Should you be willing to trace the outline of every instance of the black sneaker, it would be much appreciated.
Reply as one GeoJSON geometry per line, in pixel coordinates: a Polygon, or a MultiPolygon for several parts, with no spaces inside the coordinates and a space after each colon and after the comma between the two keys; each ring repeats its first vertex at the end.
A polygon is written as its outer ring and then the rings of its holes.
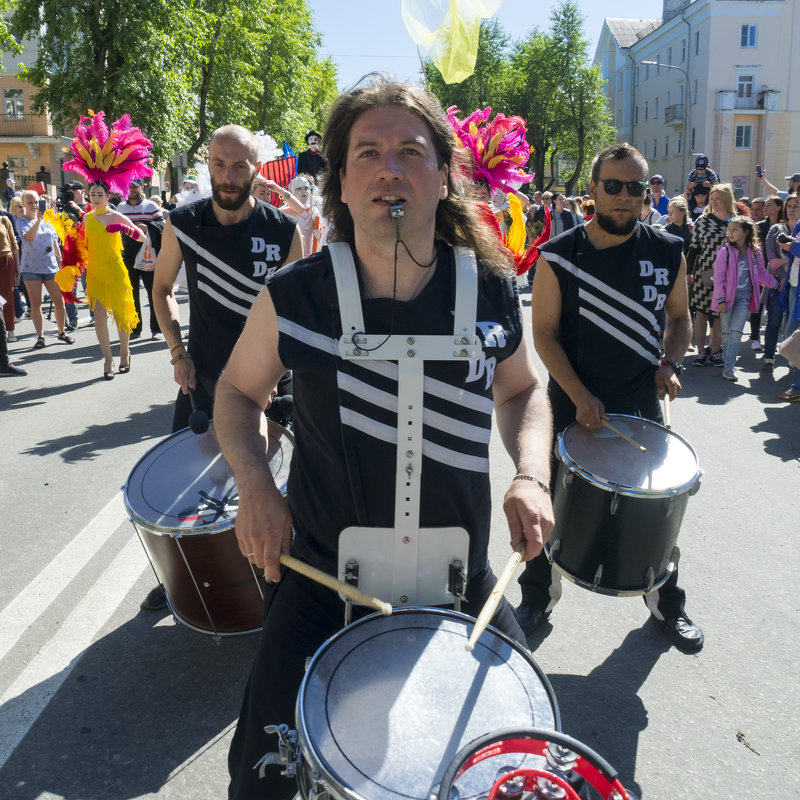
{"type": "Polygon", "coordinates": [[[544,612],[539,609],[524,603],[523,603],[513,611],[514,612],[517,622],[525,635],[529,637],[545,622],[549,619],[550,613],[544,612]]]}
{"type": "Polygon", "coordinates": [[[163,609],[167,607],[166,595],[162,585],[158,585],[151,590],[143,601],[141,602],[140,607],[142,610],[155,611],[163,609]]]}
{"type": "Polygon", "coordinates": [[[29,373],[23,369],[16,367],[9,363],[5,366],[0,368],[0,376],[25,376],[29,373]]]}

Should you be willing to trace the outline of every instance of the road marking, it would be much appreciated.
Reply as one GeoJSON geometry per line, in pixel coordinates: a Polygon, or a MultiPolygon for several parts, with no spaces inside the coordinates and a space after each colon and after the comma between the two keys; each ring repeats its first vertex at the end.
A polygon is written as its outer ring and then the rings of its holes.
{"type": "Polygon", "coordinates": [[[25,632],[47,609],[64,589],[68,586],[113,534],[127,516],[124,509],[122,493],[115,493],[113,498],[63,550],[8,605],[0,614],[0,661],[4,658],[25,632]]]}
{"type": "Polygon", "coordinates": [[[73,611],[64,621],[54,636],[46,643],[0,699],[0,709],[4,723],[0,730],[0,770],[74,668],[101,628],[106,624],[145,569],[150,568],[138,539],[132,537],[73,611]]]}

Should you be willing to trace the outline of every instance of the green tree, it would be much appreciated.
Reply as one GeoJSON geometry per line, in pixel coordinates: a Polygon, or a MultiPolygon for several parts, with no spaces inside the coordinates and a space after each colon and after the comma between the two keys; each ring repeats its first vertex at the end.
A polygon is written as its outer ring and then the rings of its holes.
{"type": "Polygon", "coordinates": [[[469,114],[476,109],[490,106],[495,111],[509,115],[513,113],[509,110],[510,90],[510,70],[509,51],[510,39],[496,19],[492,18],[481,21],[478,49],[474,73],[459,84],[446,84],[441,73],[428,58],[423,63],[423,74],[426,83],[445,109],[451,106],[456,106],[465,114],[469,114]]]}

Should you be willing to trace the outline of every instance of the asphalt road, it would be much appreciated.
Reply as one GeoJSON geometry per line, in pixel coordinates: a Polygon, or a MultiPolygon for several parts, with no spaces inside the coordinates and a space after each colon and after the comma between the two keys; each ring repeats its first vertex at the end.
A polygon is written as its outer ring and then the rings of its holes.
{"type": "MultiPolygon", "coordinates": [[[[223,639],[221,643],[173,622],[171,616],[140,611],[138,605],[155,580],[123,506],[121,489],[137,459],[169,432],[175,391],[165,343],[142,338],[133,344],[132,372],[103,382],[101,357],[92,328],[80,327],[71,347],[56,341],[54,324],[46,323],[47,347],[33,352],[33,326],[28,320],[18,325],[19,342],[10,346],[13,362],[29,371],[28,377],[0,381],[2,552],[0,563],[0,799],[119,800],[225,797],[227,781],[225,759],[258,635],[223,639]]],[[[772,398],[787,385],[785,365],[772,376],[759,375],[758,356],[744,348],[739,383],[723,382],[718,368],[688,369],[682,398],[673,404],[672,424],[696,449],[704,473],[700,492],[690,499],[681,532],[681,582],[688,592],[687,611],[706,631],[706,647],[696,656],[675,650],[649,620],[641,599],[599,596],[568,583],[551,620],[529,643],[554,689],[565,731],[596,750],[617,768],[625,785],[643,798],[800,797],[800,690],[796,676],[800,602],[795,584],[800,545],[795,537],[800,451],[800,408],[778,404],[772,398]]],[[[493,437],[493,563],[498,571],[508,556],[508,538],[500,506],[513,467],[493,437]]],[[[508,595],[517,602],[516,584],[508,595]]]]}

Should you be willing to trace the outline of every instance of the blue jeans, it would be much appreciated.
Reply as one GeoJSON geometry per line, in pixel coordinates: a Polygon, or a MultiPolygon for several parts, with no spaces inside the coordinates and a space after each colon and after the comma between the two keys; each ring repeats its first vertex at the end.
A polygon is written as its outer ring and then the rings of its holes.
{"type": "MultiPolygon", "coordinates": [[[[798,287],[789,286],[789,307],[788,316],[785,327],[784,339],[786,338],[800,326],[800,320],[794,319],[794,309],[797,296],[798,287]]],[[[796,367],[793,371],[791,389],[796,392],[800,392],[800,369],[796,367]]]]}
{"type": "Polygon", "coordinates": [[[721,313],[722,345],[724,369],[733,370],[741,345],[741,339],[745,323],[748,318],[751,291],[742,296],[738,292],[731,307],[725,313],[721,313]]]}

